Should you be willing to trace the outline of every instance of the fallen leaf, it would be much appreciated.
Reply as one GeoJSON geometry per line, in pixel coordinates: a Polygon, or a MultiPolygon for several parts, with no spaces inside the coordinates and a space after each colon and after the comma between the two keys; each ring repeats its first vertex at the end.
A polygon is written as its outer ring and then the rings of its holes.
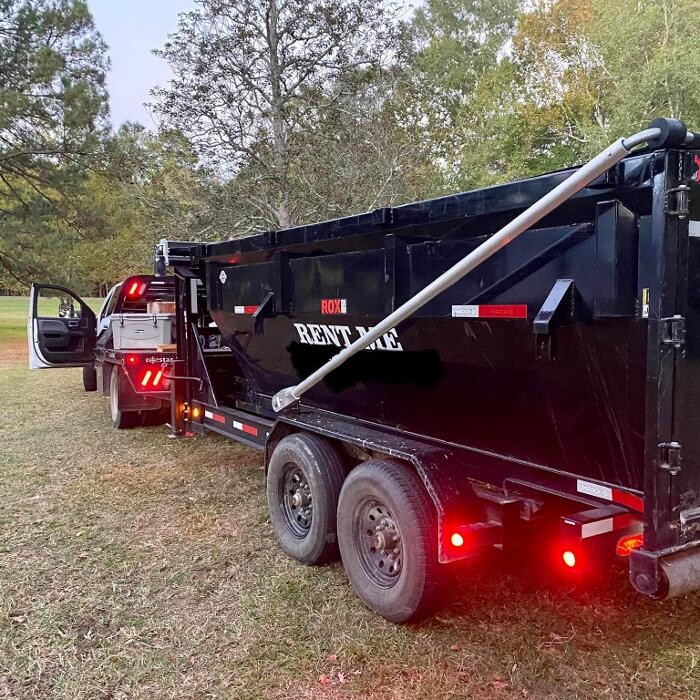
{"type": "Polygon", "coordinates": [[[9,616],[11,621],[12,621],[18,624],[22,624],[26,622],[28,617],[24,614],[18,613],[12,614],[12,612],[9,616]]]}
{"type": "Polygon", "coordinates": [[[325,674],[321,674],[319,678],[319,682],[323,685],[330,685],[331,683],[331,679],[325,674]]]}
{"type": "Polygon", "coordinates": [[[337,661],[337,655],[335,654],[331,654],[326,657],[326,660],[330,662],[334,662],[337,661]]]}
{"type": "Polygon", "coordinates": [[[338,681],[341,685],[345,683],[346,681],[344,674],[338,671],[337,676],[338,681]]]}
{"type": "Polygon", "coordinates": [[[450,646],[450,650],[455,652],[460,650],[460,646],[458,644],[454,644],[450,646]]]}

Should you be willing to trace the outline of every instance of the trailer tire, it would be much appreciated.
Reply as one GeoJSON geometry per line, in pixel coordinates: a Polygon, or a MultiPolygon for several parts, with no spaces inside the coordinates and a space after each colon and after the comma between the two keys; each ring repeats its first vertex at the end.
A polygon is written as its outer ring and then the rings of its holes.
{"type": "Polygon", "coordinates": [[[343,564],[353,589],[366,605],[389,621],[400,623],[418,620],[433,611],[439,587],[439,568],[437,546],[437,523],[434,507],[419,478],[411,468],[389,460],[377,459],[362,463],[351,472],[343,485],[338,506],[338,539],[343,564]]]}
{"type": "Polygon", "coordinates": [[[125,411],[120,409],[119,404],[119,389],[120,369],[117,365],[112,368],[110,379],[110,393],[109,398],[111,419],[115,428],[120,429],[126,429],[138,426],[141,422],[141,416],[139,411],[125,411]]]}
{"type": "Polygon", "coordinates": [[[274,532],[283,551],[300,562],[311,565],[319,565],[338,558],[336,527],[336,516],[338,499],[345,474],[342,461],[338,453],[326,440],[312,434],[296,433],[282,439],[274,449],[269,460],[267,476],[267,496],[269,515],[274,532]]]}
{"type": "Polygon", "coordinates": [[[83,384],[85,392],[91,392],[97,390],[97,374],[94,365],[88,365],[83,367],[82,374],[83,384]]]}

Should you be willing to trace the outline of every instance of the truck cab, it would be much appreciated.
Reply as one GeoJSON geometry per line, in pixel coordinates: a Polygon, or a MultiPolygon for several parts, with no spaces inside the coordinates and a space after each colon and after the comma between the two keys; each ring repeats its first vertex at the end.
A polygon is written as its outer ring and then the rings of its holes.
{"type": "Polygon", "coordinates": [[[76,292],[58,285],[35,283],[31,289],[27,330],[29,369],[44,369],[66,367],[83,367],[83,389],[98,392],[110,398],[110,413],[115,426],[121,428],[165,422],[169,408],[169,384],[167,376],[175,356],[172,330],[175,307],[173,278],[140,275],[127,278],[110,289],[97,314],[89,306],[76,292]]]}

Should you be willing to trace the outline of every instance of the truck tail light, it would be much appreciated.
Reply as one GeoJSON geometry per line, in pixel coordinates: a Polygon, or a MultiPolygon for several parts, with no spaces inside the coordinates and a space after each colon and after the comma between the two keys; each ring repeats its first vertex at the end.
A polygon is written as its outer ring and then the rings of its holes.
{"type": "Polygon", "coordinates": [[[126,294],[127,297],[133,299],[142,296],[145,291],[147,287],[146,283],[139,280],[135,280],[127,287],[126,294]]]}
{"type": "Polygon", "coordinates": [[[152,385],[153,387],[157,387],[160,385],[163,374],[162,370],[158,370],[153,380],[152,385]]]}
{"type": "Polygon", "coordinates": [[[146,387],[148,385],[152,375],[152,371],[147,369],[142,377],[142,378],[140,383],[142,387],[146,387]]]}
{"type": "Polygon", "coordinates": [[[138,361],[138,357],[135,355],[131,354],[126,356],[126,360],[127,364],[131,365],[135,365],[138,361]]]}
{"type": "Polygon", "coordinates": [[[617,544],[616,551],[617,555],[623,557],[630,556],[631,552],[635,549],[641,548],[643,546],[644,542],[643,534],[639,533],[624,536],[620,538],[617,544]]]}

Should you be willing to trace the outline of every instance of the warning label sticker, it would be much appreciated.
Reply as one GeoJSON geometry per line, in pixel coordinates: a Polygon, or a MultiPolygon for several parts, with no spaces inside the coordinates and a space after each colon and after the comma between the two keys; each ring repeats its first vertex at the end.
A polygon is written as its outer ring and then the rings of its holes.
{"type": "Polygon", "coordinates": [[[491,318],[514,319],[526,319],[528,313],[526,304],[512,304],[510,305],[452,305],[452,317],[465,318],[491,318]]]}

